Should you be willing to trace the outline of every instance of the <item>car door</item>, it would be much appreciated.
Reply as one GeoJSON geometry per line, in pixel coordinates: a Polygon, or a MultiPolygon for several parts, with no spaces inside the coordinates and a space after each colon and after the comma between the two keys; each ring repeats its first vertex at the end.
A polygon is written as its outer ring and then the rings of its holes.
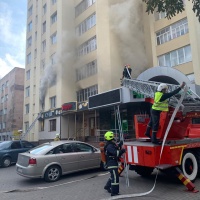
{"type": "Polygon", "coordinates": [[[77,153],[75,151],[74,153],[73,147],[71,143],[66,143],[61,145],[56,148],[56,155],[57,161],[61,164],[63,172],[64,173],[72,172],[74,171],[78,171],[79,169],[79,157],[77,153]]]}
{"type": "Polygon", "coordinates": [[[100,166],[100,157],[99,153],[97,153],[93,147],[84,143],[80,143],[76,142],[78,143],[74,143],[74,148],[77,153],[79,157],[79,166],[81,170],[86,169],[95,168],[100,166]]]}
{"type": "Polygon", "coordinates": [[[10,155],[12,159],[12,162],[17,162],[18,154],[24,152],[22,147],[20,141],[13,141],[10,148],[10,155]]]}

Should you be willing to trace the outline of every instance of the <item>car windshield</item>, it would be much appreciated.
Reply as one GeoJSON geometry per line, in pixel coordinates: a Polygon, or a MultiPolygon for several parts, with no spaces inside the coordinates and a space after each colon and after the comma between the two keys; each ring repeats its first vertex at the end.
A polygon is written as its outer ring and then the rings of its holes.
{"type": "Polygon", "coordinates": [[[52,145],[50,144],[43,144],[34,148],[29,151],[27,151],[31,154],[38,155],[39,154],[43,154],[43,152],[45,152],[51,149],[52,147],[52,145]]]}
{"type": "Polygon", "coordinates": [[[7,149],[9,147],[10,147],[11,142],[9,141],[4,141],[6,142],[1,142],[0,145],[0,150],[7,149]]]}

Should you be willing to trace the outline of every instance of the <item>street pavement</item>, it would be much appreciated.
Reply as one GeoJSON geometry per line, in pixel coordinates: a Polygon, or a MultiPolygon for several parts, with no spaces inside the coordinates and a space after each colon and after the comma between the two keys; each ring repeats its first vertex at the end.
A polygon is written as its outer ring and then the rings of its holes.
{"type": "MultiPolygon", "coordinates": [[[[11,200],[9,199],[18,200],[101,200],[105,199],[108,200],[111,198],[109,193],[103,189],[103,187],[108,179],[109,175],[106,171],[95,170],[91,170],[68,175],[63,176],[59,181],[52,183],[47,183],[41,179],[28,179],[20,176],[16,174],[15,170],[15,166],[12,166],[8,168],[0,168],[0,200],[11,200]]],[[[155,188],[150,194],[140,197],[125,198],[123,199],[146,200],[155,200],[159,199],[168,200],[186,200],[190,199],[195,200],[200,200],[200,193],[195,193],[186,191],[186,187],[175,177],[166,176],[165,174],[159,173],[155,188]]],[[[122,177],[120,177],[120,194],[124,195],[127,194],[135,194],[147,192],[153,188],[155,180],[155,173],[148,178],[144,178],[138,175],[132,171],[128,171],[129,179],[129,188],[126,184],[126,177],[124,172],[122,173],[122,177]]],[[[198,178],[195,182],[196,190],[200,189],[200,179],[198,178]]]]}

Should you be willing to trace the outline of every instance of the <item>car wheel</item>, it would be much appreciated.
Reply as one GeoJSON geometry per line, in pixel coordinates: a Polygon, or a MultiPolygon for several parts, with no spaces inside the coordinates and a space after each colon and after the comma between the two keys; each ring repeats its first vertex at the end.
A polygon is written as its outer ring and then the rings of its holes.
{"type": "Polygon", "coordinates": [[[60,178],[61,174],[61,170],[59,166],[55,165],[51,166],[46,170],[44,177],[45,181],[50,182],[54,182],[58,180],[60,178]]]}
{"type": "Polygon", "coordinates": [[[5,168],[10,166],[11,164],[11,158],[9,157],[5,157],[4,159],[3,157],[2,163],[2,167],[4,167],[5,168]]]}
{"type": "Polygon", "coordinates": [[[193,152],[192,152],[189,151],[184,153],[181,166],[183,173],[186,177],[192,181],[196,181],[195,180],[198,174],[198,163],[196,158],[193,152]]]}

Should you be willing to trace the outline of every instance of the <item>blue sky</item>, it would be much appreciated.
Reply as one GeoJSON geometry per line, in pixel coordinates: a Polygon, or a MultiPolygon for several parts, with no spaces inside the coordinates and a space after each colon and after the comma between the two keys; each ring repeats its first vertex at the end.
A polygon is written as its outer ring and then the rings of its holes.
{"type": "Polygon", "coordinates": [[[26,34],[26,27],[27,5],[27,0],[0,0],[0,79],[4,76],[9,72],[15,67],[18,67],[25,68],[25,56],[26,34]]]}

